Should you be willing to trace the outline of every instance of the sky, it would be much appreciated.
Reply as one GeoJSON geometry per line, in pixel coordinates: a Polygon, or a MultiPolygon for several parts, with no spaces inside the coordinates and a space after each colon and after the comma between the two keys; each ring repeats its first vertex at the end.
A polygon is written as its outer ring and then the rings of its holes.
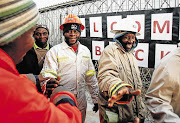
{"type": "Polygon", "coordinates": [[[39,9],[42,8],[49,6],[54,5],[65,2],[69,1],[73,1],[71,0],[33,0],[37,5],[37,6],[39,9]]]}

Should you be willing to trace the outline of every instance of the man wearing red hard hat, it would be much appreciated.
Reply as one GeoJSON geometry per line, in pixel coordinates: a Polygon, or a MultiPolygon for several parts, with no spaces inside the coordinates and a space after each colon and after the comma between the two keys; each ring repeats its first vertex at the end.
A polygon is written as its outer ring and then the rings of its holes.
{"type": "Polygon", "coordinates": [[[98,110],[98,106],[97,102],[98,96],[98,86],[95,69],[91,59],[91,54],[88,48],[80,43],[78,40],[79,40],[81,33],[85,26],[81,24],[80,18],[72,14],[69,14],[65,19],[64,23],[60,26],[60,29],[63,30],[63,34],[65,38],[65,39],[62,43],[55,46],[49,50],[45,58],[44,64],[41,73],[46,77],[51,77],[56,78],[58,75],[61,78],[59,82],[62,85],[70,89],[77,99],[78,107],[82,114],[82,122],[86,121],[85,120],[87,104],[85,93],[86,88],[86,84],[87,84],[91,95],[94,106],[93,110],[96,111],[98,110]]]}

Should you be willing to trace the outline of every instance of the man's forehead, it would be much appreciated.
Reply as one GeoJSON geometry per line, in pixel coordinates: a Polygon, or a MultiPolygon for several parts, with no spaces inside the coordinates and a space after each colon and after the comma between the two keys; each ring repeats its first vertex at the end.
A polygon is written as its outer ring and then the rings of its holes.
{"type": "Polygon", "coordinates": [[[35,33],[36,32],[48,32],[45,28],[39,27],[41,28],[36,29],[35,33]]]}
{"type": "Polygon", "coordinates": [[[130,32],[129,33],[124,35],[125,36],[135,36],[135,34],[130,32]]]}

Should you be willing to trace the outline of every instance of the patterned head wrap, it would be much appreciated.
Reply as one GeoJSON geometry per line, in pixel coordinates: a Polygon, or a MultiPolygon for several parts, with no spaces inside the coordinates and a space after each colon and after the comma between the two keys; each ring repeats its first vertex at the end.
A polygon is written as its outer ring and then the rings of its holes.
{"type": "Polygon", "coordinates": [[[35,3],[31,0],[0,0],[0,46],[7,44],[15,39],[30,29],[37,23],[38,19],[38,11],[35,3]]]}

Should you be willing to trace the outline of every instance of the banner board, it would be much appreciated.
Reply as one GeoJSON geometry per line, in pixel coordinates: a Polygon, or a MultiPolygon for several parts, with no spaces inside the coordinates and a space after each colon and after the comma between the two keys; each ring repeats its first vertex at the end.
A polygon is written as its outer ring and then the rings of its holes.
{"type": "Polygon", "coordinates": [[[115,25],[119,25],[119,20],[123,18],[130,18],[135,21],[138,27],[137,31],[142,34],[141,35],[136,37],[139,39],[139,43],[137,47],[135,50],[134,55],[137,60],[138,65],[141,67],[153,68],[157,66],[162,58],[164,57],[177,48],[177,42],[178,44],[180,38],[179,37],[180,33],[179,29],[180,23],[179,24],[180,18],[180,12],[179,14],[180,9],[179,7],[177,8],[171,8],[151,10],[136,11],[132,11],[112,13],[106,13],[96,14],[81,16],[80,17],[85,27],[86,27],[84,32],[83,30],[80,40],[80,42],[85,45],[89,48],[92,54],[92,58],[93,60],[97,60],[99,59],[102,52],[107,45],[110,45],[114,43],[113,38],[114,34],[110,32],[115,28],[119,28],[115,25]]]}

